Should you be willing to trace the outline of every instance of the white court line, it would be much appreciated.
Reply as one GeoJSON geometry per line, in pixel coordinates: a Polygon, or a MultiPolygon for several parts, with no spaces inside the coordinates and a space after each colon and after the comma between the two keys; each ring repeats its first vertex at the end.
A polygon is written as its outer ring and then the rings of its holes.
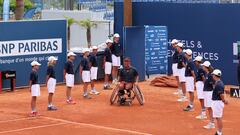
{"type": "Polygon", "coordinates": [[[21,118],[15,119],[10,120],[0,121],[0,125],[2,123],[12,122],[24,120],[29,120],[33,118],[25,117],[25,118],[21,118]]]}
{"type": "Polygon", "coordinates": [[[49,127],[54,126],[68,124],[66,123],[56,123],[58,124],[53,124],[38,126],[26,128],[24,128],[13,130],[4,131],[0,132],[0,134],[8,133],[17,132],[28,130],[36,129],[41,128],[49,127]]]}
{"type": "Polygon", "coordinates": [[[95,125],[93,124],[83,123],[71,121],[60,119],[48,117],[42,116],[42,117],[47,119],[52,120],[58,121],[70,124],[74,124],[82,126],[86,126],[96,128],[105,129],[114,131],[118,131],[122,132],[135,134],[142,135],[151,135],[153,134],[141,132],[129,130],[125,129],[115,128],[103,126],[95,125]]]}

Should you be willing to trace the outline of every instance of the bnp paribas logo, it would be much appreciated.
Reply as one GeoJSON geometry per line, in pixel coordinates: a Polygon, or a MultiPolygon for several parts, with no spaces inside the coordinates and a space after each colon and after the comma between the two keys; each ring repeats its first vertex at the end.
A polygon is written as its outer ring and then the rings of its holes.
{"type": "Polygon", "coordinates": [[[238,42],[233,43],[233,54],[234,56],[233,63],[239,63],[240,57],[240,41],[236,41],[238,42]]]}

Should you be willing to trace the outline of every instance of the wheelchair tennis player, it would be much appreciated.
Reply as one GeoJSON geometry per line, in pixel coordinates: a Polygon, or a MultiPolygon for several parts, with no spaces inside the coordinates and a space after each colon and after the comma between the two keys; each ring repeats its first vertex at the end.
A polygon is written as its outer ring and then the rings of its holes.
{"type": "Polygon", "coordinates": [[[145,104],[144,103],[144,99],[143,95],[140,90],[137,84],[138,84],[139,76],[137,70],[133,67],[131,66],[131,62],[130,58],[126,58],[125,57],[123,65],[124,64],[123,68],[120,68],[119,71],[118,79],[119,83],[118,83],[113,91],[110,101],[112,105],[118,98],[117,102],[121,105],[123,105],[127,103],[129,105],[131,105],[134,98],[136,97],[141,105],[145,104]]]}

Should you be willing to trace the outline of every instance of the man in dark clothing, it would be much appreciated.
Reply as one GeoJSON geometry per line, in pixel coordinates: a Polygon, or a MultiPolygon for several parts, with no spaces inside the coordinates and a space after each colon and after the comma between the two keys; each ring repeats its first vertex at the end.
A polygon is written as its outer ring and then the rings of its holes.
{"type": "Polygon", "coordinates": [[[121,102],[124,102],[125,100],[124,96],[125,92],[124,93],[125,88],[129,93],[130,89],[134,88],[133,87],[133,84],[137,85],[137,84],[139,77],[137,70],[133,67],[132,68],[130,58],[125,58],[124,61],[124,66],[121,70],[120,68],[119,75],[119,83],[120,81],[119,88],[119,93],[121,97],[124,101],[121,100],[121,102]]]}

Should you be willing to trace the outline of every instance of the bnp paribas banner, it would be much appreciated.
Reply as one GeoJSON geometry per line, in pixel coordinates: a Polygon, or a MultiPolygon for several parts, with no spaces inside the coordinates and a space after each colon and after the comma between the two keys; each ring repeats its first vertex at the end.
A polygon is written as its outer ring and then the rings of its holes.
{"type": "MultiPolygon", "coordinates": [[[[35,60],[41,63],[39,71],[39,77],[40,83],[45,83],[46,74],[47,66],[47,61],[49,56],[54,56],[58,58],[57,66],[55,67],[57,80],[59,82],[63,82],[63,71],[64,63],[66,59],[66,20],[52,20],[50,21],[31,21],[9,22],[0,22],[0,71],[12,70],[16,72],[16,86],[19,87],[23,86],[27,86],[29,82],[29,75],[31,71],[31,67],[30,63],[35,60]]],[[[9,87],[9,83],[8,80],[4,80],[4,88],[9,87]]]]}

